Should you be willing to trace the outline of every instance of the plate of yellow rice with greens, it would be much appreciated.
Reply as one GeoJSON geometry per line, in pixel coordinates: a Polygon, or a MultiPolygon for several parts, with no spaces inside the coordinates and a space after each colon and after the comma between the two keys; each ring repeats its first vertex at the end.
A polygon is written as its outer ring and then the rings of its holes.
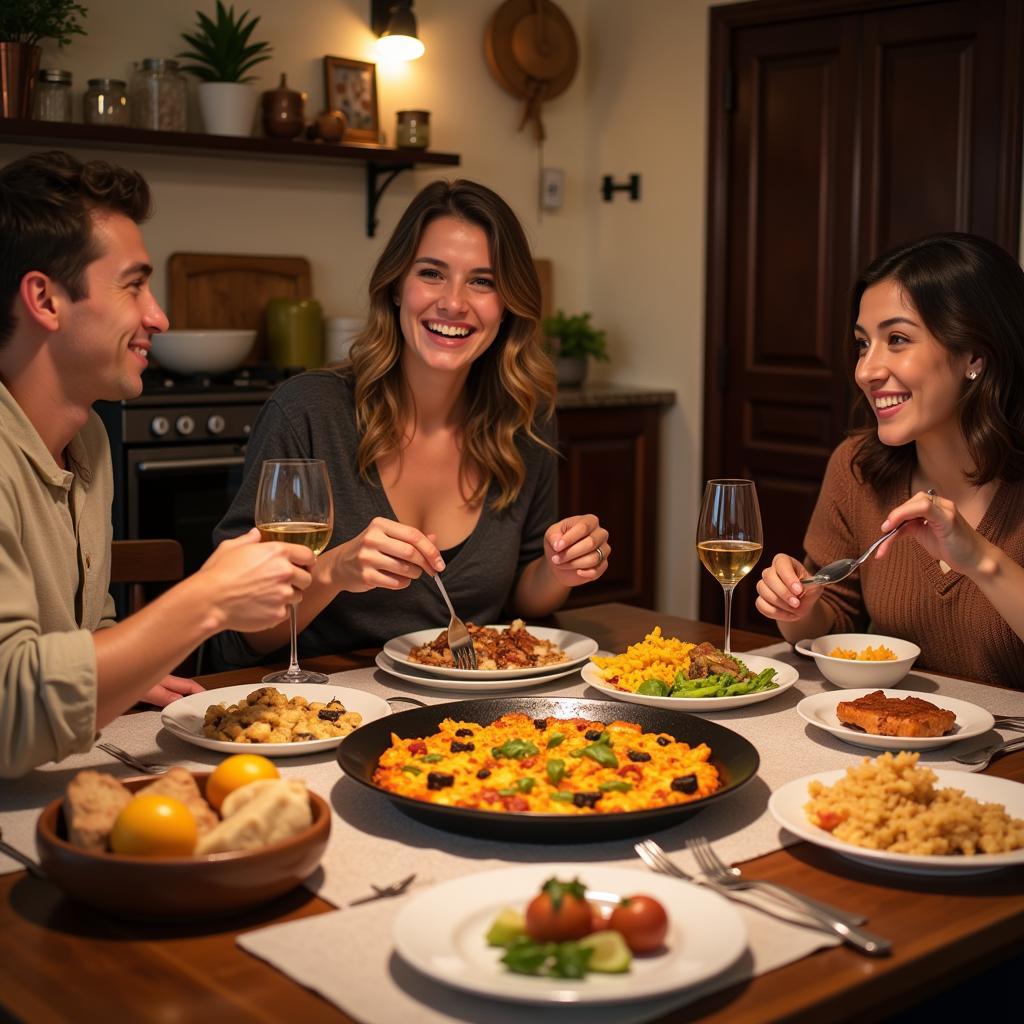
{"type": "Polygon", "coordinates": [[[696,713],[734,708],[771,699],[786,691],[798,681],[799,673],[795,668],[777,660],[750,654],[725,653],[708,643],[694,643],[663,635],[659,625],[640,642],[630,645],[624,653],[612,655],[594,655],[581,671],[584,681],[606,695],[624,701],[696,713]]]}

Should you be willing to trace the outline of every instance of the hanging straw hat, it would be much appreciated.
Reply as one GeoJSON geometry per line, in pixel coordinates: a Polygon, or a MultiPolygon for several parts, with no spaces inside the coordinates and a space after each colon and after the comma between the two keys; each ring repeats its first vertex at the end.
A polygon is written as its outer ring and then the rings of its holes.
{"type": "Polygon", "coordinates": [[[561,9],[549,0],[505,0],[494,13],[485,31],[485,51],[489,67],[496,80],[511,94],[527,102],[520,129],[529,121],[533,121],[538,142],[544,138],[541,120],[541,103],[559,95],[567,89],[575,74],[578,62],[578,46],[572,25],[561,9]]]}

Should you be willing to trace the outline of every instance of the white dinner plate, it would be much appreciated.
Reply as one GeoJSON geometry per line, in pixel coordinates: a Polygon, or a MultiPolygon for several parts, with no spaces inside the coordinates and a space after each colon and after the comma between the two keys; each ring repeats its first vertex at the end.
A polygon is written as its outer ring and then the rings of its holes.
{"type": "MultiPolygon", "coordinates": [[[[329,751],[337,747],[345,736],[288,743],[243,743],[223,741],[207,737],[202,733],[206,709],[215,704],[232,705],[260,688],[253,683],[204,691],[181,698],[168,705],[161,714],[161,723],[173,734],[197,746],[225,753],[252,753],[272,757],[289,757],[329,751]]],[[[288,698],[300,696],[310,701],[328,702],[333,698],[340,700],[347,711],[359,712],[364,724],[391,714],[391,708],[381,697],[359,690],[327,684],[306,683],[302,684],[282,684],[277,688],[288,698]]]]}
{"type": "MultiPolygon", "coordinates": [[[[952,855],[919,855],[887,852],[860,847],[836,838],[830,833],[810,823],[803,809],[809,798],[808,785],[814,779],[830,787],[847,773],[843,769],[807,775],[784,785],[771,794],[768,807],[778,823],[800,838],[835,851],[850,859],[865,862],[876,867],[910,874],[951,876],[992,871],[1024,864],[1024,848],[1001,854],[952,855]]],[[[1024,785],[1007,779],[962,771],[934,769],[939,788],[953,787],[980,801],[1003,804],[1011,818],[1024,819],[1024,785]]]]}
{"type": "MultiPolygon", "coordinates": [[[[397,665],[407,666],[428,674],[450,679],[476,680],[491,679],[520,679],[533,676],[550,675],[554,670],[567,669],[580,665],[599,649],[596,641],[580,634],[556,628],[527,626],[527,631],[539,639],[552,642],[566,653],[568,661],[552,665],[502,670],[463,670],[441,666],[429,665],[409,660],[408,654],[411,650],[434,640],[442,630],[437,628],[416,631],[390,640],[383,647],[384,653],[397,665]]],[[[508,626],[494,626],[501,631],[508,626]]]]}
{"type": "Polygon", "coordinates": [[[548,667],[556,670],[542,676],[519,677],[508,679],[451,679],[422,672],[404,663],[396,663],[381,651],[376,657],[375,662],[378,667],[391,675],[415,684],[440,690],[481,693],[510,691],[529,687],[545,685],[550,681],[579,672],[578,665],[567,668],[561,665],[548,667]]]}
{"type": "Polygon", "coordinates": [[[737,910],[720,895],[693,884],[648,872],[593,864],[550,863],[510,867],[465,876],[431,887],[408,901],[399,913],[392,928],[396,951],[412,966],[437,981],[481,995],[520,1002],[566,1004],[605,1003],[643,999],[686,988],[723,972],[741,956],[747,945],[746,928],[737,910]],[[600,892],[607,900],[589,897],[610,907],[618,897],[644,892],[661,901],[669,917],[669,931],[663,951],[634,958],[630,971],[620,974],[592,973],[581,979],[561,979],[510,973],[500,961],[505,950],[487,945],[484,937],[495,917],[507,906],[522,910],[552,876],[566,880],[578,877],[590,892],[600,892]]]}
{"type": "Polygon", "coordinates": [[[837,717],[837,705],[844,701],[851,701],[878,691],[878,687],[824,692],[804,698],[795,709],[805,721],[855,746],[886,750],[915,750],[941,747],[982,734],[994,727],[993,714],[972,703],[937,694],[888,689],[880,690],[885,696],[900,699],[910,696],[925,700],[942,709],[951,711],[957,716],[951,733],[937,737],[895,737],[869,734],[844,724],[837,717]]]}
{"type": "Polygon", "coordinates": [[[726,710],[772,699],[792,687],[800,678],[797,669],[782,662],[760,656],[737,653],[737,657],[755,674],[769,667],[776,670],[776,688],[739,696],[696,698],[651,696],[627,691],[614,686],[603,679],[597,666],[591,662],[582,667],[581,674],[587,683],[607,695],[619,700],[633,703],[651,705],[668,709],[696,713],[726,710]]]}

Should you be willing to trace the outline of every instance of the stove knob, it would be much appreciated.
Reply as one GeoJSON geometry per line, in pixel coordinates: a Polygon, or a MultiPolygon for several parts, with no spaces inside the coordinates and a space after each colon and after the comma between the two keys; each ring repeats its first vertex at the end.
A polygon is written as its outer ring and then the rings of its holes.
{"type": "Polygon", "coordinates": [[[207,428],[210,434],[217,435],[222,433],[226,426],[226,422],[223,416],[215,414],[209,417],[207,421],[207,428]]]}
{"type": "Polygon", "coordinates": [[[155,416],[150,423],[150,428],[151,432],[154,436],[161,437],[167,434],[170,428],[169,420],[163,416],[155,416]]]}
{"type": "Polygon", "coordinates": [[[175,426],[178,433],[185,436],[192,434],[195,427],[195,423],[192,417],[187,415],[183,415],[178,417],[175,422],[175,426]]]}

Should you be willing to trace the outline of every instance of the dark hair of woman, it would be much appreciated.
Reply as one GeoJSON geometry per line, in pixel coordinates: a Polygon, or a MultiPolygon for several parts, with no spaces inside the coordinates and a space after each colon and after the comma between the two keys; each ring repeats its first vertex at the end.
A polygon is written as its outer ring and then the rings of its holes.
{"type": "Polygon", "coordinates": [[[361,435],[357,455],[358,469],[365,480],[376,461],[403,448],[403,431],[412,414],[412,399],[401,371],[402,336],[396,294],[413,262],[425,228],[439,217],[453,217],[478,225],[487,236],[496,289],[504,307],[503,320],[492,346],[472,364],[466,385],[460,480],[475,479],[478,485],[465,497],[472,502],[482,501],[493,481],[497,486],[495,510],[511,506],[525,478],[525,466],[515,440],[523,435],[542,445],[546,444],[534,429],[539,417],[552,415],[555,389],[554,367],[542,348],[540,330],[540,286],[525,234],[513,211],[496,193],[476,182],[459,180],[432,182],[413,199],[400,220],[371,273],[368,323],[353,343],[349,357],[336,371],[354,378],[357,424],[361,435]]]}
{"type": "MultiPolygon", "coordinates": [[[[936,234],[884,254],[871,263],[852,287],[850,329],[857,323],[862,295],[870,286],[893,280],[922,317],[925,327],[952,356],[973,353],[983,357],[984,371],[974,380],[964,380],[958,407],[959,423],[975,468],[967,477],[976,487],[993,480],[1017,481],[1024,477],[1024,270],[1005,250],[987,239],[964,233],[936,234]]],[[[916,459],[916,445],[887,446],[879,440],[873,415],[870,424],[852,431],[862,438],[853,462],[860,477],[878,492],[909,476],[916,459]]],[[[866,395],[859,391],[854,404],[855,414],[871,413],[866,395]]]]}

